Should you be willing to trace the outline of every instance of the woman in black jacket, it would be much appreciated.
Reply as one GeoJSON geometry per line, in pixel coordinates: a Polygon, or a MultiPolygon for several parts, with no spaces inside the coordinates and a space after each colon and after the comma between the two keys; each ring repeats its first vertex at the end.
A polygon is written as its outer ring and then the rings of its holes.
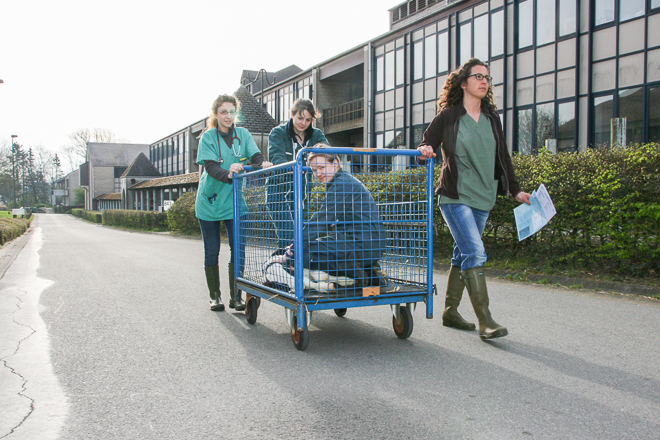
{"type": "Polygon", "coordinates": [[[496,323],[490,313],[488,295],[483,268],[487,258],[482,238],[486,222],[498,195],[510,195],[520,202],[529,204],[530,194],[521,191],[517,181],[502,129],[502,125],[493,100],[491,79],[487,65],[477,59],[473,58],[449,75],[439,99],[439,112],[426,130],[422,141],[418,149],[425,158],[435,157],[437,149],[441,148],[443,160],[441,176],[436,190],[441,211],[455,241],[448,279],[443,324],[450,327],[473,330],[475,325],[464,320],[457,309],[466,286],[479,322],[479,333],[482,340],[505,336],[509,333],[506,328],[496,323]]]}

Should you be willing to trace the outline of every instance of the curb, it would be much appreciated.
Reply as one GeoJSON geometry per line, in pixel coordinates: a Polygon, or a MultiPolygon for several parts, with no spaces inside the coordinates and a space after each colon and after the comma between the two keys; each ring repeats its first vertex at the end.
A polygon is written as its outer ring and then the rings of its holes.
{"type": "MultiPolygon", "coordinates": [[[[656,298],[660,297],[660,287],[649,286],[610,281],[604,281],[581,278],[539,274],[527,274],[524,280],[516,280],[516,282],[521,282],[537,284],[545,286],[557,285],[574,290],[573,286],[582,286],[578,289],[601,291],[613,293],[636,295],[652,298],[656,298]],[[547,280],[547,283],[538,283],[542,280],[547,280]]],[[[486,268],[486,277],[508,280],[508,278],[519,276],[520,272],[499,270],[486,268]]],[[[434,271],[447,272],[451,266],[449,264],[433,262],[434,271]]]]}

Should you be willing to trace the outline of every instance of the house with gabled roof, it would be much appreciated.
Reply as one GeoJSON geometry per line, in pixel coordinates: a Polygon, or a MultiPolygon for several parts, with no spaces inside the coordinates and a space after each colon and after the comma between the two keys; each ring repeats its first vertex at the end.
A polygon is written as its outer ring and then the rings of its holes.
{"type": "Polygon", "coordinates": [[[149,144],[103,143],[87,142],[87,155],[86,172],[88,172],[88,180],[81,181],[81,185],[85,190],[85,210],[98,210],[97,200],[99,196],[120,192],[120,179],[124,172],[140,153],[148,153],[149,144]]]}
{"type": "Polygon", "coordinates": [[[153,165],[142,151],[138,155],[120,177],[120,209],[135,209],[136,204],[136,200],[134,196],[134,192],[129,191],[130,188],[142,182],[162,177],[162,175],[154,165],[153,165]]]}

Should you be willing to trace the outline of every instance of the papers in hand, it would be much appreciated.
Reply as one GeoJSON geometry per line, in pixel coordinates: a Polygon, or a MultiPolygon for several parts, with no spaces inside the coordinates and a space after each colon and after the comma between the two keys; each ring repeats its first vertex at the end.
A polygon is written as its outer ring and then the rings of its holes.
{"type": "Polygon", "coordinates": [[[534,234],[547,224],[552,217],[556,214],[556,210],[547,190],[544,184],[541,184],[537,190],[533,191],[529,200],[532,205],[522,204],[514,209],[514,213],[519,240],[520,241],[534,234]]]}

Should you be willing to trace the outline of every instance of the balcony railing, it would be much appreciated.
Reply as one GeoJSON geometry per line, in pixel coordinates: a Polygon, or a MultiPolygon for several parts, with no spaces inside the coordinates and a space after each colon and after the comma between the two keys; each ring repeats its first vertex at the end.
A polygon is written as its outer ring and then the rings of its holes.
{"type": "Polygon", "coordinates": [[[323,126],[326,127],[332,125],[355,120],[362,119],[364,114],[364,98],[362,98],[357,100],[348,102],[335,107],[323,110],[323,126]]]}

